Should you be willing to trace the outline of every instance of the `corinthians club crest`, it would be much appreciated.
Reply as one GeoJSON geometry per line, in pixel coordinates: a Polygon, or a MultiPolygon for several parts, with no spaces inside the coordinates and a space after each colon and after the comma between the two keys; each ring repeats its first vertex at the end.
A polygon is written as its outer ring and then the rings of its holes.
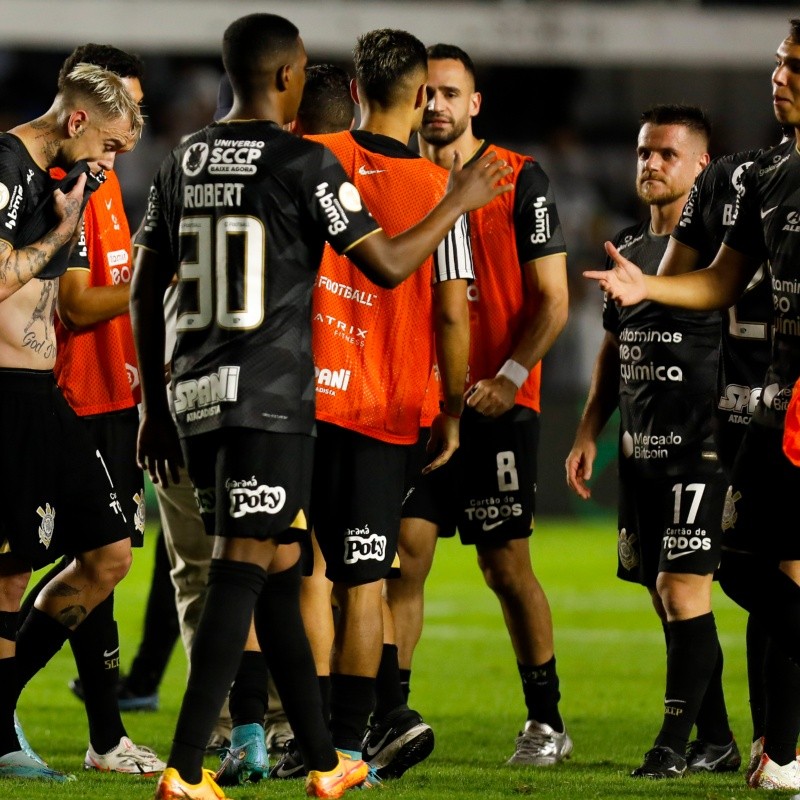
{"type": "Polygon", "coordinates": [[[637,548],[638,536],[634,533],[628,534],[625,528],[620,528],[618,536],[618,547],[619,559],[624,569],[630,571],[639,565],[639,556],[637,548]]]}
{"type": "Polygon", "coordinates": [[[37,508],[37,514],[41,517],[42,521],[38,529],[39,539],[40,543],[44,545],[45,548],[49,548],[53,536],[54,528],[55,509],[51,507],[49,503],[46,503],[44,508],[40,507],[37,508]]]}

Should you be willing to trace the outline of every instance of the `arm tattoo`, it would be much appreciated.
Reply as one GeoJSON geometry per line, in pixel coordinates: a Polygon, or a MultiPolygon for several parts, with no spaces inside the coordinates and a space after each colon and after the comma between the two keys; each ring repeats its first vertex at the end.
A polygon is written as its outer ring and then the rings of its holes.
{"type": "Polygon", "coordinates": [[[56,597],[71,597],[80,594],[81,590],[68,584],[62,580],[55,579],[47,587],[47,593],[56,597]]]}

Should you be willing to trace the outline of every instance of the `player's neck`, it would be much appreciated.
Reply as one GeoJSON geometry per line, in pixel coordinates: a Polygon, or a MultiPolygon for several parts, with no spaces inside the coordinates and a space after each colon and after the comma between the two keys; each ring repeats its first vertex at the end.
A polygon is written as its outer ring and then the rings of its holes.
{"type": "Polygon", "coordinates": [[[445,145],[430,143],[419,137],[419,143],[420,153],[429,160],[447,169],[452,167],[454,154],[458,152],[461,156],[462,164],[466,164],[476,153],[483,142],[472,134],[468,129],[457,139],[445,145]]]}
{"type": "Polygon", "coordinates": [[[41,117],[13,128],[8,131],[21,140],[33,160],[41,169],[46,170],[53,166],[57,163],[62,138],[56,121],[46,114],[41,117]]]}
{"type": "Polygon", "coordinates": [[[409,143],[413,130],[411,117],[396,109],[388,110],[372,108],[362,103],[361,108],[361,118],[358,129],[371,133],[385,136],[396,140],[406,145],[409,143]]]}
{"type": "Polygon", "coordinates": [[[237,122],[254,120],[271,121],[281,126],[292,121],[286,119],[280,104],[272,103],[268,98],[261,101],[252,100],[247,102],[235,101],[229,113],[220,121],[229,122],[237,122]]]}
{"type": "Polygon", "coordinates": [[[688,195],[671,203],[663,205],[650,205],[650,229],[651,233],[657,236],[665,236],[670,235],[678,223],[686,200],[688,195]]]}

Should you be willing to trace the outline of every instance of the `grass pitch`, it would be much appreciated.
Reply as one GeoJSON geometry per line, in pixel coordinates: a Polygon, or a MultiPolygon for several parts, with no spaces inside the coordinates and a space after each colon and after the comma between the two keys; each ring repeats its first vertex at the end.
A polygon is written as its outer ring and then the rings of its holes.
{"type": "MultiPolygon", "coordinates": [[[[531,544],[536,571],[547,592],[553,612],[562,697],[561,710],[576,747],[567,763],[547,768],[511,768],[503,765],[513,751],[515,737],[526,716],[514,657],[494,595],[484,586],[472,550],[450,540],[440,543],[426,597],[426,625],[415,659],[411,703],[436,730],[436,747],[431,757],[397,781],[387,783],[381,798],[442,800],[476,795],[485,800],[533,795],[542,800],[601,798],[698,798],[702,800],[742,800],[755,796],[745,786],[742,773],[694,776],[656,783],[628,777],[650,746],[661,722],[664,681],[664,643],[661,628],[644,589],[616,580],[616,532],[614,519],[566,520],[541,518],[531,544]]],[[[83,772],[82,761],[87,742],[87,727],[82,707],[65,686],[76,670],[67,646],[25,690],[18,708],[29,740],[55,768],[75,772],[79,781],[61,786],[17,781],[0,781],[0,797],[42,800],[57,797],[98,800],[152,797],[155,780],[83,772]]],[[[745,615],[715,587],[715,612],[726,660],[724,680],[732,726],[746,760],[749,749],[750,732],[744,652],[745,615]]],[[[161,709],[155,713],[128,713],[124,717],[131,738],[167,756],[185,680],[183,649],[178,645],[161,689],[161,709]]],[[[130,665],[139,639],[152,562],[151,549],[136,551],[133,570],[116,594],[124,666],[130,665]]],[[[264,781],[256,786],[226,790],[233,799],[304,797],[302,781],[264,781]]]]}

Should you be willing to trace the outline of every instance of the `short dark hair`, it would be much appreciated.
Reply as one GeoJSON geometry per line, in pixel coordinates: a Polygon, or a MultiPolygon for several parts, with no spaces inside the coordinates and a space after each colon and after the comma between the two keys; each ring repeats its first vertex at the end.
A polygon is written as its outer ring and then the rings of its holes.
{"type": "Polygon", "coordinates": [[[396,104],[412,86],[410,80],[418,71],[427,74],[427,55],[424,44],[417,38],[406,31],[394,29],[376,29],[360,36],[353,51],[355,75],[359,90],[364,92],[367,97],[385,108],[396,104]]]}
{"type": "Polygon", "coordinates": [[[142,79],[144,72],[144,66],[140,56],[128,53],[110,45],[103,44],[89,43],[76,47],[63,63],[58,75],[58,88],[62,89],[67,77],[80,62],[100,67],[123,78],[133,78],[142,79]]]}
{"type": "Polygon", "coordinates": [[[474,84],[476,81],[476,73],[474,64],[470,56],[462,49],[455,45],[442,43],[438,43],[427,47],[427,55],[429,60],[455,60],[461,62],[466,70],[471,76],[474,84]]]}
{"type": "Polygon", "coordinates": [[[264,72],[279,68],[295,55],[297,50],[299,37],[299,30],[292,22],[278,15],[263,13],[255,13],[241,17],[229,25],[223,34],[222,55],[223,63],[232,85],[235,90],[249,89],[266,79],[271,80],[264,72]]]}
{"type": "Polygon", "coordinates": [[[349,129],[353,121],[354,107],[350,91],[350,76],[343,68],[330,64],[320,64],[307,67],[305,84],[302,98],[297,115],[297,121],[304,132],[318,134],[338,132],[349,129]]]}
{"type": "Polygon", "coordinates": [[[707,145],[711,137],[712,128],[710,120],[705,112],[700,107],[681,104],[659,104],[649,108],[642,113],[640,119],[640,127],[646,124],[661,125],[681,125],[702,136],[707,145]]]}
{"type": "Polygon", "coordinates": [[[789,38],[795,43],[800,44],[800,18],[793,18],[789,20],[790,30],[789,38]]]}

